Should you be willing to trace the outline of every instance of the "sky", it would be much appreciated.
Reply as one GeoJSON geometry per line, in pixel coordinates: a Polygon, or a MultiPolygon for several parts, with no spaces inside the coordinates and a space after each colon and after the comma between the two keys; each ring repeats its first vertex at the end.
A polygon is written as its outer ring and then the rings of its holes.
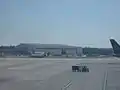
{"type": "Polygon", "coordinates": [[[111,37],[115,38],[119,43],[120,41],[120,0],[0,0],[0,45],[15,45],[21,43],[32,43],[53,44],[65,44],[78,46],[87,47],[103,47],[101,48],[111,47],[109,40],[110,36],[111,37]]]}

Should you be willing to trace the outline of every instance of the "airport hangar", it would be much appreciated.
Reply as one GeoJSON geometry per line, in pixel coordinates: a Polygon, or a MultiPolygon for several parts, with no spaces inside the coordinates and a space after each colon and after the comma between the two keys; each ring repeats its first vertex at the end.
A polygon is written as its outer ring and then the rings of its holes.
{"type": "Polygon", "coordinates": [[[81,47],[72,46],[59,44],[46,44],[32,43],[22,43],[16,46],[16,52],[20,54],[23,54],[37,52],[44,52],[48,53],[52,56],[57,56],[66,55],[79,56],[83,55],[83,52],[81,47]],[[63,50],[65,53],[62,54],[63,50]]]}

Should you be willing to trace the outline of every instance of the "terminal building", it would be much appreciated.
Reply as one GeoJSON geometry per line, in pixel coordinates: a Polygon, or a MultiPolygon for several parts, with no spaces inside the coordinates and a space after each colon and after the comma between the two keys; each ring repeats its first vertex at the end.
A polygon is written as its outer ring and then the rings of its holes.
{"type": "Polygon", "coordinates": [[[68,55],[69,57],[69,55],[76,56],[81,56],[82,54],[82,48],[80,47],[66,45],[56,44],[44,44],[30,43],[22,43],[16,46],[16,53],[19,54],[25,54],[23,55],[32,53],[37,52],[42,52],[49,53],[49,55],[54,56],[68,55]]]}

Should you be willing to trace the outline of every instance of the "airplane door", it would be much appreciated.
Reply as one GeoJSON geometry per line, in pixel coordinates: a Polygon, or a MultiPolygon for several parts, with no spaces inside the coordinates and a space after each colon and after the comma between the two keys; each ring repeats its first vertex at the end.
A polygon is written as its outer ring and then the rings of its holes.
{"type": "Polygon", "coordinates": [[[106,85],[105,90],[120,90],[120,67],[116,67],[114,68],[109,68],[107,74],[106,85]]]}

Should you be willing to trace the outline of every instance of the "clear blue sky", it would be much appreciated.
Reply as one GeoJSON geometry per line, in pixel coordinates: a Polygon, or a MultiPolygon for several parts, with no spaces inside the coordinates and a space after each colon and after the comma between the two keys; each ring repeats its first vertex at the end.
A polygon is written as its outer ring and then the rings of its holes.
{"type": "Polygon", "coordinates": [[[109,44],[109,39],[112,35],[116,40],[120,42],[120,1],[118,0],[0,0],[0,44],[6,45],[13,44],[17,44],[25,42],[30,43],[32,42],[37,43],[42,43],[65,44],[82,46],[101,47],[111,47],[110,42],[109,44]]]}

